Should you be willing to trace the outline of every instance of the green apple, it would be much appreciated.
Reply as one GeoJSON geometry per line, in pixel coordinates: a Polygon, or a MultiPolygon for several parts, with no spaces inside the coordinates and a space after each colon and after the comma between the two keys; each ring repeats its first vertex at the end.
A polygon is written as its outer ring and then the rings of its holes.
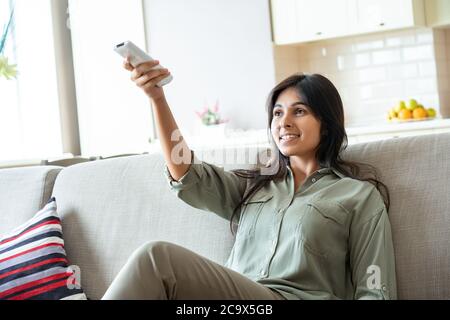
{"type": "Polygon", "coordinates": [[[395,107],[394,108],[395,112],[398,113],[403,109],[406,109],[406,103],[403,101],[399,101],[398,105],[395,107]]]}
{"type": "Polygon", "coordinates": [[[412,111],[418,107],[418,102],[414,99],[410,99],[409,104],[407,108],[412,111]]]}
{"type": "Polygon", "coordinates": [[[427,111],[428,117],[432,118],[436,117],[436,113],[437,114],[435,109],[433,108],[428,108],[427,111]]]}

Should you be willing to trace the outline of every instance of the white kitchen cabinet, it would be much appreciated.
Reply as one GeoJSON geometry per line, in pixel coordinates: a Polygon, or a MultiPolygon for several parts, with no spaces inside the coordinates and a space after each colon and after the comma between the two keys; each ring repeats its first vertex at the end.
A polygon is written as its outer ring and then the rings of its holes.
{"type": "Polygon", "coordinates": [[[450,26],[450,0],[425,0],[426,23],[428,27],[441,27],[450,26]]]}
{"type": "Polygon", "coordinates": [[[425,25],[425,17],[424,0],[272,0],[271,2],[274,42],[279,45],[299,43],[339,37],[406,28],[425,25]]]}
{"type": "Polygon", "coordinates": [[[288,44],[298,42],[297,37],[297,18],[295,9],[297,0],[271,0],[272,20],[272,27],[274,39],[277,44],[288,44]]]}
{"type": "Polygon", "coordinates": [[[348,0],[271,0],[272,20],[272,24],[275,43],[279,45],[319,40],[344,35],[350,31],[348,0]]]}
{"type": "Polygon", "coordinates": [[[297,33],[299,40],[306,41],[316,40],[341,36],[348,34],[350,30],[349,15],[349,0],[297,0],[295,9],[297,18],[297,33]]]}
{"type": "Polygon", "coordinates": [[[353,34],[384,31],[425,25],[424,5],[423,0],[348,0],[351,2],[350,6],[355,9],[355,14],[351,22],[352,23],[351,32],[353,34]]]}

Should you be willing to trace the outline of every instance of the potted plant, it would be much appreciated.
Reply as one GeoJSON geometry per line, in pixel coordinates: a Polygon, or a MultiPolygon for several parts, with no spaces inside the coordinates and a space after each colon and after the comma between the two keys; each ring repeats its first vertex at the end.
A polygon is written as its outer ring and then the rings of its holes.
{"type": "Polygon", "coordinates": [[[224,137],[225,135],[226,124],[228,123],[229,119],[223,119],[220,114],[219,109],[219,103],[217,100],[215,104],[212,108],[206,105],[202,111],[195,111],[200,121],[200,133],[205,134],[212,138],[216,137],[224,137]]]}
{"type": "Polygon", "coordinates": [[[7,40],[13,19],[14,10],[12,10],[9,17],[8,21],[4,27],[0,37],[0,77],[3,77],[7,79],[16,78],[17,74],[16,65],[14,64],[10,64],[4,52],[5,51],[6,41],[7,40]]]}

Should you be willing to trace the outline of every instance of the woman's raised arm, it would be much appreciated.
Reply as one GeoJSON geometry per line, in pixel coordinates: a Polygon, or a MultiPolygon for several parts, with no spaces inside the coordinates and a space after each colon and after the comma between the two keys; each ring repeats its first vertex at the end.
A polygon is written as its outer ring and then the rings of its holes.
{"type": "Polygon", "coordinates": [[[164,90],[160,87],[155,85],[171,73],[166,69],[152,69],[160,63],[156,60],[143,63],[134,68],[127,58],[124,62],[123,67],[131,72],[131,79],[136,85],[142,89],[149,98],[153,107],[158,136],[160,140],[162,150],[168,168],[173,179],[178,180],[188,171],[191,161],[191,152],[181,134],[165,97],[164,90]]]}

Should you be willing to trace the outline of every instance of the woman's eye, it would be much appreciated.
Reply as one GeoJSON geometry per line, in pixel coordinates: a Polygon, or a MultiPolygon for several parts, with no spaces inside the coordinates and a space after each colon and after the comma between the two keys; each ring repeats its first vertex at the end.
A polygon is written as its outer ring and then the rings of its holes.
{"type": "Polygon", "coordinates": [[[306,112],[302,109],[298,109],[297,108],[296,113],[304,114],[306,112]]]}
{"type": "Polygon", "coordinates": [[[275,116],[279,116],[280,112],[281,111],[276,111],[272,114],[275,116]]]}

